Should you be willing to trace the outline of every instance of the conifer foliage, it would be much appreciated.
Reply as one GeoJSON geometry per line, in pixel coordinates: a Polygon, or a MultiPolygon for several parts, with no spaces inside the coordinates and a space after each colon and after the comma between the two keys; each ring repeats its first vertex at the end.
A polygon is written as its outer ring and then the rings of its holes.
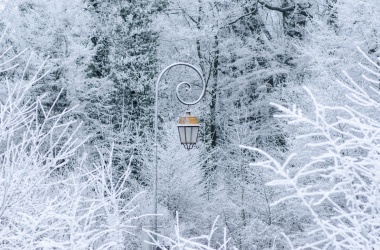
{"type": "Polygon", "coordinates": [[[142,166],[144,162],[141,158],[141,153],[136,146],[146,140],[152,126],[153,89],[154,78],[157,72],[157,61],[156,52],[158,44],[157,35],[151,28],[152,19],[157,11],[159,4],[154,4],[150,1],[101,1],[93,0],[87,2],[87,11],[91,14],[94,24],[92,28],[91,41],[93,46],[96,51],[87,70],[86,88],[82,90],[82,100],[85,104],[84,111],[86,115],[85,119],[91,138],[92,145],[109,145],[115,143],[115,154],[114,163],[121,169],[128,164],[129,155],[135,155],[133,162],[133,175],[137,180],[142,178],[142,166]]]}

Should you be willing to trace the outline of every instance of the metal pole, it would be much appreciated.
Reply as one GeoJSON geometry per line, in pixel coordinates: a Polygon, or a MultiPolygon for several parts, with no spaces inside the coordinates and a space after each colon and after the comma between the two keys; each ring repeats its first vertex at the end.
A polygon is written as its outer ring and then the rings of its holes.
{"type": "MultiPolygon", "coordinates": [[[[193,105],[197,103],[202,99],[204,95],[206,90],[206,85],[202,73],[194,66],[190,64],[181,62],[177,62],[170,65],[165,68],[159,75],[156,83],[155,98],[155,105],[154,128],[154,154],[155,174],[154,197],[154,213],[155,217],[154,224],[154,233],[158,234],[157,233],[157,229],[158,199],[157,193],[158,187],[158,163],[157,150],[158,146],[157,141],[158,119],[158,93],[159,93],[158,89],[159,83],[161,79],[166,72],[173,67],[178,66],[186,66],[192,68],[198,75],[201,79],[202,83],[202,92],[199,98],[193,102],[187,102],[182,99],[179,94],[179,89],[181,85],[186,85],[188,89],[191,89],[191,84],[187,82],[181,82],[177,85],[176,90],[176,96],[180,102],[186,105],[193,105]]],[[[156,240],[156,235],[155,238],[156,240]]]]}

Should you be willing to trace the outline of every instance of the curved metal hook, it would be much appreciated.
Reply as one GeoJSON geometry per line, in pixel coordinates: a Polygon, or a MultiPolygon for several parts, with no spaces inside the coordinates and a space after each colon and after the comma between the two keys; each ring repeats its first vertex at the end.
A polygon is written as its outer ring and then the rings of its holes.
{"type": "Polygon", "coordinates": [[[182,82],[177,85],[176,90],[176,95],[178,99],[182,104],[189,105],[193,105],[197,103],[202,99],[204,95],[206,90],[206,86],[205,81],[203,77],[201,72],[194,66],[190,64],[181,62],[176,62],[178,63],[174,63],[166,67],[160,74],[156,83],[156,93],[158,89],[158,85],[162,77],[167,71],[176,66],[186,66],[192,68],[198,75],[201,79],[202,83],[202,92],[199,98],[196,100],[192,102],[187,102],[180,97],[179,91],[180,87],[184,84],[187,85],[188,90],[191,90],[191,84],[187,82],[182,82]]]}

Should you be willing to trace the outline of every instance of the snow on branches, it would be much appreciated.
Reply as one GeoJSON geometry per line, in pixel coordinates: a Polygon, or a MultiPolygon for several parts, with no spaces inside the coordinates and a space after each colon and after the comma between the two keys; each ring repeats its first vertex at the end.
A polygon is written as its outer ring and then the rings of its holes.
{"type": "Polygon", "coordinates": [[[126,182],[130,172],[128,165],[119,180],[115,181],[112,165],[112,148],[109,158],[101,156],[99,164],[89,165],[81,152],[86,138],[80,135],[81,128],[79,123],[70,116],[70,108],[59,112],[53,111],[58,99],[50,106],[43,104],[45,96],[34,96],[30,90],[46,73],[41,69],[31,76],[27,67],[15,78],[11,71],[20,69],[15,61],[20,60],[19,55],[7,57],[8,48],[0,57],[0,82],[2,91],[0,95],[0,249],[124,249],[128,236],[133,234],[133,220],[137,218],[136,205],[126,182]]]}
{"type": "Polygon", "coordinates": [[[299,210],[306,209],[310,215],[311,222],[303,234],[285,236],[294,249],[374,249],[380,246],[380,198],[380,107],[379,103],[380,97],[379,85],[380,66],[359,50],[367,60],[366,64],[359,64],[366,73],[362,75],[366,81],[363,85],[345,73],[347,82],[337,81],[346,98],[345,103],[335,106],[321,104],[309,89],[304,87],[314,106],[314,113],[310,115],[304,115],[297,107],[289,108],[274,104],[281,112],[278,116],[299,127],[303,127],[302,131],[308,131],[297,136],[298,140],[304,142],[303,146],[297,154],[292,154],[282,163],[258,148],[244,147],[262,154],[267,160],[251,164],[272,170],[278,176],[266,185],[283,187],[285,194],[271,205],[274,206],[283,203],[301,202],[303,206],[299,210]]]}

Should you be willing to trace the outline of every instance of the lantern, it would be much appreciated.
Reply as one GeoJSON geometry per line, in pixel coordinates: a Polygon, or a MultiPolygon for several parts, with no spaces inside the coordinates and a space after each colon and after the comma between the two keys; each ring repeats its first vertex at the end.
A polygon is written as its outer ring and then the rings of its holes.
{"type": "Polygon", "coordinates": [[[196,116],[191,115],[190,111],[187,111],[184,116],[180,117],[178,125],[177,124],[181,144],[184,145],[185,148],[189,150],[193,148],[197,141],[198,135],[199,126],[198,120],[196,116]]]}

